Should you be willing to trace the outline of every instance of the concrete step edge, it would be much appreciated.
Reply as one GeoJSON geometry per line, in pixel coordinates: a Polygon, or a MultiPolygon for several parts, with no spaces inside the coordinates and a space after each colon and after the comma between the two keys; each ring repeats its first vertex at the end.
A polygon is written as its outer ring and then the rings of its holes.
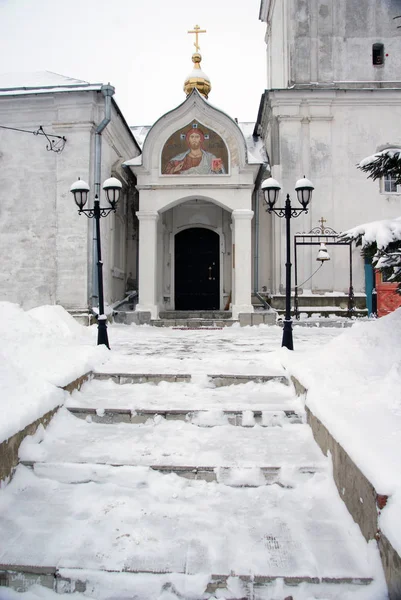
{"type": "MultiPolygon", "coordinates": [[[[132,383],[162,382],[179,383],[191,383],[193,377],[189,374],[134,373],[117,373],[93,372],[92,379],[104,380],[111,379],[117,383],[121,384],[132,383]]],[[[262,383],[273,381],[287,385],[290,383],[286,375],[253,375],[207,374],[206,377],[218,387],[224,385],[240,384],[249,382],[262,383]]]]}
{"type": "MultiPolygon", "coordinates": [[[[38,583],[47,587],[53,578],[54,582],[53,590],[57,591],[57,580],[62,581],[79,582],[83,584],[91,578],[87,576],[89,571],[79,567],[45,566],[4,564],[0,564],[0,585],[13,588],[12,582],[19,577],[26,577],[26,584],[38,583]]],[[[229,577],[238,577],[242,582],[251,584],[259,587],[270,584],[278,579],[282,579],[286,585],[295,586],[305,583],[315,584],[317,585],[326,583],[335,584],[349,584],[358,586],[369,585],[374,581],[372,577],[317,577],[305,575],[276,575],[272,576],[266,575],[259,575],[239,574],[232,572],[228,574],[212,574],[208,588],[209,593],[226,584],[229,577]]],[[[144,570],[126,569],[122,571],[117,571],[109,569],[91,571],[93,573],[116,574],[120,573],[136,575],[148,575],[175,574],[168,570],[144,570]]],[[[80,588],[72,591],[86,592],[86,586],[81,584],[80,588]]],[[[178,574],[187,574],[183,572],[178,574]]]]}
{"type": "Polygon", "coordinates": [[[159,312],[159,317],[163,319],[182,319],[186,320],[191,319],[208,319],[206,320],[214,319],[223,320],[232,318],[232,312],[230,311],[211,310],[211,311],[200,310],[200,311],[195,310],[185,311],[176,310],[166,311],[164,310],[159,312]]]}
{"type": "Polygon", "coordinates": [[[174,329],[193,330],[219,330],[225,327],[229,327],[238,322],[237,320],[227,319],[222,320],[218,319],[204,319],[206,320],[198,319],[189,320],[171,319],[159,319],[155,320],[151,320],[149,325],[157,327],[170,327],[174,329]]]}
{"type": "MultiPolygon", "coordinates": [[[[138,424],[146,422],[149,418],[153,418],[159,416],[167,420],[183,420],[188,421],[200,415],[216,410],[222,413],[227,417],[229,424],[236,426],[247,427],[251,427],[256,424],[265,427],[270,427],[279,424],[273,421],[265,424],[263,422],[263,414],[269,414],[273,419],[276,415],[278,419],[283,416],[288,420],[288,424],[299,424],[303,422],[300,414],[292,410],[260,410],[244,409],[247,413],[252,412],[254,423],[248,424],[243,424],[243,410],[228,410],[216,408],[212,409],[139,409],[107,408],[101,409],[101,413],[98,408],[76,407],[68,406],[67,410],[72,414],[78,418],[84,419],[89,417],[95,422],[106,424],[112,424],[120,422],[138,424]]],[[[199,426],[212,427],[216,425],[204,423],[199,426]]]]}
{"type": "MultiPolygon", "coordinates": [[[[230,487],[245,488],[254,488],[269,485],[277,485],[284,489],[291,489],[294,487],[288,484],[283,484],[280,480],[281,466],[267,466],[257,467],[265,478],[264,483],[256,484],[233,484],[229,482],[229,475],[239,469],[244,473],[248,468],[251,472],[255,467],[246,467],[224,466],[217,467],[213,466],[203,466],[187,465],[183,466],[167,465],[135,465],[111,463],[93,462],[89,463],[81,462],[72,463],[67,461],[65,463],[34,461],[24,460],[19,463],[28,468],[33,469],[37,465],[56,466],[60,469],[63,466],[85,465],[112,467],[117,469],[123,467],[131,467],[135,468],[136,466],[147,467],[162,474],[174,474],[183,478],[195,481],[205,481],[208,483],[216,482],[230,487]]],[[[297,468],[297,473],[307,476],[324,471],[324,468],[314,465],[306,466],[297,468]]],[[[85,479],[85,484],[92,479],[85,479]]],[[[69,483],[73,485],[79,481],[75,482],[69,483]]]]}

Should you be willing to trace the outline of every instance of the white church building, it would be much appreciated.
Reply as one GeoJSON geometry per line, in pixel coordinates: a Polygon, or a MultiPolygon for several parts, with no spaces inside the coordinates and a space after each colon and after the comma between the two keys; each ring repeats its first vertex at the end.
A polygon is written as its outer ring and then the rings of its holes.
{"type": "Polygon", "coordinates": [[[242,313],[252,313],[253,206],[257,200],[255,183],[264,167],[265,159],[264,148],[260,142],[245,138],[242,130],[232,118],[209,104],[194,85],[190,87],[186,100],[179,107],[160,118],[147,134],[141,156],[124,163],[135,173],[139,195],[139,210],[136,214],[139,220],[139,301],[137,311],[150,311],[152,319],[157,318],[160,310],[193,311],[220,311],[229,306],[234,320],[242,313]]]}
{"type": "MultiPolygon", "coordinates": [[[[209,101],[211,83],[201,68],[201,54],[193,54],[194,69],[185,81],[183,102],[146,129],[128,125],[113,98],[113,87],[79,81],[48,72],[21,79],[0,77],[0,159],[3,197],[0,213],[0,246],[3,259],[0,274],[0,299],[16,302],[27,308],[43,304],[61,304],[73,314],[86,316],[98,301],[93,220],[78,214],[69,189],[78,176],[91,186],[91,201],[100,194],[102,181],[113,175],[123,183],[123,195],[116,212],[101,220],[105,302],[113,307],[132,290],[139,292],[135,312],[139,322],[157,319],[166,311],[229,311],[234,319],[253,313],[256,296],[280,299],[285,291],[285,221],[266,212],[260,188],[263,179],[272,176],[282,184],[281,206],[287,192],[296,206],[295,182],[305,175],[315,186],[309,213],[291,221],[291,236],[312,231],[320,222],[338,233],[363,222],[401,215],[401,191],[389,179],[375,184],[355,167],[364,157],[386,147],[401,147],[401,29],[396,29],[401,10],[400,0],[323,0],[314,3],[303,0],[261,0],[260,19],[266,23],[267,74],[259,111],[254,123],[239,123],[209,101]]],[[[304,246],[298,256],[298,283],[308,279],[305,289],[316,296],[349,293],[349,259],[343,247],[330,248],[331,259],[315,276],[317,248],[304,246]]],[[[359,249],[352,249],[354,294],[365,294],[365,268],[359,249]]]]}
{"type": "MultiPolygon", "coordinates": [[[[401,4],[400,0],[321,0],[317,1],[293,0],[261,0],[260,20],[266,23],[267,83],[261,102],[255,130],[264,138],[272,175],[297,204],[294,183],[304,174],[313,182],[315,189],[308,214],[293,220],[292,233],[311,231],[321,223],[337,232],[342,232],[358,224],[399,216],[401,212],[401,191],[391,180],[372,182],[356,166],[363,158],[387,147],[401,147],[401,28],[401,4]]],[[[260,283],[276,293],[283,289],[285,282],[285,249],[284,224],[272,215],[269,223],[264,222],[262,257],[268,257],[260,283]]],[[[331,259],[305,286],[313,292],[346,292],[349,279],[348,248],[329,246],[331,259]]],[[[308,279],[315,269],[317,247],[305,246],[298,249],[298,283],[308,279]]],[[[359,248],[353,248],[352,255],[354,292],[362,295],[365,290],[365,271],[359,248]]]]}

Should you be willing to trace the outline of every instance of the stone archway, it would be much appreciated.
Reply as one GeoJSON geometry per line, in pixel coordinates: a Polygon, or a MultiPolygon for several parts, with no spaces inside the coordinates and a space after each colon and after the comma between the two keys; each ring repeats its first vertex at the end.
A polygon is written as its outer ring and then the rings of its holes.
{"type": "Polygon", "coordinates": [[[175,235],[175,270],[174,282],[175,310],[220,310],[220,239],[218,233],[206,228],[192,227],[183,230],[175,235]]]}

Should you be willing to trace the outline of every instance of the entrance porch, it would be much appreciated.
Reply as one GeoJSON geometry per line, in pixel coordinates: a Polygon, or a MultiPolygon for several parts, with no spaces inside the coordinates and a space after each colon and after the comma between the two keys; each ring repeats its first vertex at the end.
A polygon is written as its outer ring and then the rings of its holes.
{"type": "Polygon", "coordinates": [[[159,211],[138,211],[139,227],[139,301],[135,311],[150,313],[151,320],[159,319],[160,311],[231,311],[233,319],[237,319],[240,313],[252,313],[251,292],[251,267],[252,263],[251,224],[253,211],[244,209],[229,210],[207,198],[188,198],[173,206],[159,211]]]}

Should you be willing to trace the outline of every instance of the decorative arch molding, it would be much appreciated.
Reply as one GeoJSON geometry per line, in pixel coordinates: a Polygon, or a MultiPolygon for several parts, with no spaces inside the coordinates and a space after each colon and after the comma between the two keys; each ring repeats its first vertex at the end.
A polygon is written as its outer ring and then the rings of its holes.
{"type": "Polygon", "coordinates": [[[207,202],[225,210],[232,214],[233,208],[211,196],[205,196],[197,194],[195,195],[188,195],[177,198],[171,201],[162,207],[158,210],[159,214],[163,214],[169,210],[193,200],[198,200],[202,202],[207,202]]]}
{"type": "Polygon", "coordinates": [[[162,116],[149,131],[144,142],[141,166],[134,166],[133,169],[139,176],[139,172],[150,173],[160,172],[160,161],[163,148],[167,141],[173,134],[193,121],[199,121],[204,127],[213,131],[223,139],[228,149],[230,161],[230,169],[235,168],[241,170],[247,166],[247,155],[245,139],[241,130],[235,121],[224,112],[212,106],[194,89],[184,102],[176,108],[162,116]]]}

